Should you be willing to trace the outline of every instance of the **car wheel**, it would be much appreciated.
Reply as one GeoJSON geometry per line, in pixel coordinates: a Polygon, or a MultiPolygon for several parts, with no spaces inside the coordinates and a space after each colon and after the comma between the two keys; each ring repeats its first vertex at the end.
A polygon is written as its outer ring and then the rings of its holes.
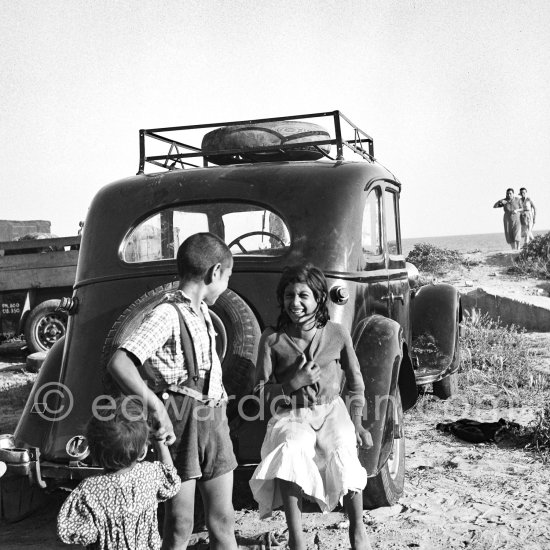
{"type": "MultiPolygon", "coordinates": [[[[456,371],[441,380],[433,383],[433,394],[440,399],[445,400],[458,393],[458,372],[456,371]]],[[[459,333],[457,329],[455,344],[455,352],[453,360],[453,366],[460,365],[460,356],[459,333]]]]}
{"type": "Polygon", "coordinates": [[[61,301],[58,299],[53,299],[42,302],[32,309],[28,316],[25,326],[25,337],[27,346],[30,353],[49,350],[55,342],[65,335],[68,317],[67,313],[58,309],[61,301]]]}
{"type": "MultiPolygon", "coordinates": [[[[210,309],[210,313],[216,332],[216,350],[222,364],[223,380],[228,395],[235,397],[230,399],[228,406],[228,415],[230,419],[235,416],[239,399],[250,393],[254,385],[257,350],[260,334],[260,328],[252,309],[235,293],[228,288],[210,309]]],[[[103,363],[105,367],[111,356],[122,343],[141,323],[143,319],[160,301],[167,294],[173,292],[179,287],[179,282],[174,282],[156,288],[140,297],[123,312],[114,324],[107,337],[103,351],[103,363]]]]}
{"type": "Polygon", "coordinates": [[[458,392],[458,376],[456,372],[452,374],[447,376],[441,380],[433,383],[433,394],[437,397],[444,400],[449,398],[458,392]]]}
{"type": "Polygon", "coordinates": [[[364,507],[370,509],[386,506],[390,506],[396,503],[403,493],[405,473],[405,437],[403,431],[403,411],[402,404],[399,392],[397,392],[396,397],[393,401],[394,407],[394,416],[399,433],[394,432],[394,436],[392,449],[389,458],[380,471],[375,477],[369,479],[363,494],[363,499],[364,507]]]}

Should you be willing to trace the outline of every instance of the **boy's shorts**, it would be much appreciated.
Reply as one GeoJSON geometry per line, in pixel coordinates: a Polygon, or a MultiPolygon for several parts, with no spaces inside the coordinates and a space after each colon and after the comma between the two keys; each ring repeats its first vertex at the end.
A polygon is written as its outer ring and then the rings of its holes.
{"type": "Polygon", "coordinates": [[[235,469],[237,465],[230,436],[225,404],[218,407],[210,407],[186,395],[170,392],[164,403],[173,425],[176,440],[170,447],[171,454],[176,468],[182,480],[199,479],[203,481],[214,479],[235,469]]]}

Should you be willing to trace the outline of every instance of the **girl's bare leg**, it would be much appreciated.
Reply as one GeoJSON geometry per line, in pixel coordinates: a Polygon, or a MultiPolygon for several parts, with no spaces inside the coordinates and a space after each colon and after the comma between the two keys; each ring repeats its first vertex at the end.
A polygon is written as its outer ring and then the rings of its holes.
{"type": "Polygon", "coordinates": [[[344,496],[344,505],[350,521],[349,534],[350,543],[353,550],[372,550],[363,521],[363,503],[362,492],[350,492],[344,496]]]}
{"type": "Polygon", "coordinates": [[[196,482],[194,479],[182,482],[181,487],[177,495],[165,502],[165,512],[162,547],[162,550],[182,550],[187,548],[189,540],[193,530],[194,514],[194,501],[196,482]]]}
{"type": "Polygon", "coordinates": [[[289,534],[289,546],[291,550],[306,550],[306,546],[303,535],[302,528],[302,494],[301,489],[297,484],[280,479],[277,479],[281,493],[289,534]]]}

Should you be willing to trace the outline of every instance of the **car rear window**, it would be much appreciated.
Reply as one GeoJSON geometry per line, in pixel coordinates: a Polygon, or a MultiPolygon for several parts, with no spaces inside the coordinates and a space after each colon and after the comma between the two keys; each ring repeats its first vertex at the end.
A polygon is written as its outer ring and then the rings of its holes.
{"type": "Polygon", "coordinates": [[[179,246],[186,238],[195,233],[209,231],[221,237],[228,245],[235,256],[255,255],[268,256],[278,256],[284,254],[290,245],[290,233],[284,221],[275,213],[261,206],[252,204],[227,202],[184,205],[156,212],[138,225],[128,233],[122,244],[121,251],[122,260],[128,263],[139,263],[175,259],[179,246]]]}

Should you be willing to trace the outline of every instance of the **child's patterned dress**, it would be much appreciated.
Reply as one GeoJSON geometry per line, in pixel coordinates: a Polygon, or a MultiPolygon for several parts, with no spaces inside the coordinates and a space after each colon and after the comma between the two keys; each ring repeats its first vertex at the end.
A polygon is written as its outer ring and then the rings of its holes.
{"type": "Polygon", "coordinates": [[[158,462],[140,462],[129,470],[98,475],[84,480],[70,495],[64,503],[58,515],[58,535],[63,542],[70,544],[80,544],[92,549],[111,550],[141,550],[160,549],[161,541],[158,530],[157,509],[158,502],[162,502],[176,495],[181,483],[174,467],[158,462]]]}

